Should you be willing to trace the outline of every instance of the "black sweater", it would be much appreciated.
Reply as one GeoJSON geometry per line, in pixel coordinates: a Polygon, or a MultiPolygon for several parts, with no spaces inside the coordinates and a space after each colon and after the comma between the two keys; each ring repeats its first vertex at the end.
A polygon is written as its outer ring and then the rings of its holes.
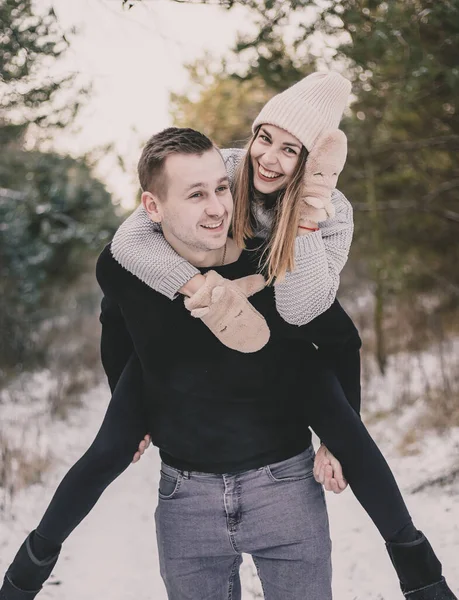
{"type": "MultiPolygon", "coordinates": [[[[307,325],[300,327],[286,324],[276,311],[273,288],[266,288],[249,299],[265,318],[271,330],[270,342],[259,352],[246,354],[231,350],[218,341],[201,321],[192,317],[180,298],[172,301],[148,287],[116,262],[108,245],[99,257],[96,274],[104,295],[102,302],[102,360],[112,392],[130,355],[135,351],[142,365],[144,398],[149,414],[149,431],[165,462],[180,469],[210,472],[234,472],[255,468],[290,457],[307,447],[310,442],[307,414],[307,404],[321,399],[314,382],[323,364],[334,371],[350,403],[358,413],[360,408],[360,339],[355,326],[337,301],[323,314],[307,325]]],[[[224,277],[234,279],[258,272],[258,252],[246,250],[236,263],[213,268],[224,277]]]]}

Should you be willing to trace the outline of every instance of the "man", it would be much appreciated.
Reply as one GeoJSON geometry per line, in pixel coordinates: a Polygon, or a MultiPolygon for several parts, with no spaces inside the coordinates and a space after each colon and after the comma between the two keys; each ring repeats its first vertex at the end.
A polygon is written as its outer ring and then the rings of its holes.
{"type": "MultiPolygon", "coordinates": [[[[107,246],[97,264],[97,277],[104,294],[102,316],[102,360],[113,390],[133,350],[141,363],[144,397],[151,417],[149,426],[153,443],[158,446],[163,460],[156,520],[161,572],[170,600],[240,598],[239,568],[243,551],[253,556],[266,597],[275,600],[326,600],[331,598],[330,542],[327,513],[321,485],[312,477],[314,457],[304,404],[308,379],[313,380],[318,353],[311,342],[322,348],[313,323],[303,327],[288,326],[276,312],[273,293],[256,273],[259,255],[255,246],[242,253],[227,235],[233,208],[226,172],[221,156],[210,140],[194,130],[170,128],[150,138],[138,163],[143,203],[151,219],[161,224],[165,239],[179,254],[206,274],[206,285],[184,303],[167,299],[138,280],[116,262],[107,246]],[[221,325],[221,334],[225,335],[225,315],[241,319],[250,327],[247,354],[223,345],[199,320],[206,317],[221,325]],[[252,346],[263,346],[259,352],[252,352],[252,346]],[[250,304],[245,299],[253,294],[250,304]]],[[[351,339],[350,352],[356,357],[361,342],[351,321],[343,318],[343,311],[336,302],[329,313],[331,319],[335,310],[344,337],[351,339]]],[[[354,378],[346,376],[347,398],[359,396],[358,366],[354,378]]]]}

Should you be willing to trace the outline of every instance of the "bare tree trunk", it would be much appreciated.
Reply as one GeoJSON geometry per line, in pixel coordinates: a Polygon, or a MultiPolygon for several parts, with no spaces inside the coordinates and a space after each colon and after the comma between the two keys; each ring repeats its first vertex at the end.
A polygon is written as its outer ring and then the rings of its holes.
{"type": "Polygon", "coordinates": [[[387,358],[384,329],[385,288],[384,277],[383,250],[381,224],[381,214],[378,210],[376,192],[375,178],[373,165],[370,159],[365,162],[365,173],[367,196],[367,202],[370,213],[370,221],[372,229],[372,275],[375,283],[374,296],[375,301],[373,318],[376,346],[376,360],[381,373],[384,374],[387,364],[387,358]]]}

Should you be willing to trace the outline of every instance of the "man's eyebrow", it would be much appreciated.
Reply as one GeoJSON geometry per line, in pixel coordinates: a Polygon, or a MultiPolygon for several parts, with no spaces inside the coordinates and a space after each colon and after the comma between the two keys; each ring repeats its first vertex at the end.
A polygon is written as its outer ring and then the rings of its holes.
{"type": "MultiPolygon", "coordinates": [[[[185,189],[185,193],[195,188],[199,188],[200,187],[205,188],[209,187],[207,183],[202,182],[198,182],[192,184],[185,189]]],[[[225,175],[217,180],[217,184],[220,184],[226,181],[229,181],[228,175],[225,175]]]]}
{"type": "Polygon", "coordinates": [[[208,187],[206,183],[202,182],[198,182],[190,185],[185,188],[185,192],[197,187],[208,187]]]}

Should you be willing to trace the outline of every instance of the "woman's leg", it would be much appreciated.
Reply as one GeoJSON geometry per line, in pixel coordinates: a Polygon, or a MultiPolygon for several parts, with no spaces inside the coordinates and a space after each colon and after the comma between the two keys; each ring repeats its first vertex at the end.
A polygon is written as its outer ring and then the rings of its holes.
{"type": "Polygon", "coordinates": [[[133,355],[125,368],[114,392],[101,426],[91,446],[66,475],[57,489],[37,529],[43,537],[60,545],[92,509],[103,492],[130,464],[141,440],[147,432],[147,418],[142,399],[142,375],[139,360],[133,355]]]}
{"type": "Polygon", "coordinates": [[[48,578],[57,559],[62,543],[91,510],[105,489],[129,466],[140,442],[147,432],[147,417],[142,398],[142,374],[138,358],[133,355],[126,366],[112,397],[101,427],[89,449],[70,470],[59,485],[36,531],[28,536],[7,572],[4,585],[0,591],[0,600],[8,600],[12,598],[32,598],[41,588],[42,583],[48,578]],[[20,596],[20,590],[30,590],[29,595],[20,596]],[[19,590],[13,589],[12,584],[19,590]]]}
{"type": "Polygon", "coordinates": [[[331,371],[315,372],[315,381],[310,400],[305,408],[311,427],[342,465],[343,471],[357,499],[373,521],[384,539],[392,562],[397,572],[404,595],[412,600],[452,600],[457,599],[447,585],[442,575],[441,565],[425,536],[414,528],[408,511],[394,477],[386,461],[358,415],[349,404],[337,379],[331,371]]]}
{"type": "Polygon", "coordinates": [[[316,378],[310,399],[306,407],[308,419],[311,427],[325,445],[341,463],[345,476],[356,497],[375,524],[385,541],[390,541],[397,532],[410,522],[411,518],[394,477],[385,459],[358,415],[349,404],[337,379],[331,371],[316,372],[316,378]]]}

